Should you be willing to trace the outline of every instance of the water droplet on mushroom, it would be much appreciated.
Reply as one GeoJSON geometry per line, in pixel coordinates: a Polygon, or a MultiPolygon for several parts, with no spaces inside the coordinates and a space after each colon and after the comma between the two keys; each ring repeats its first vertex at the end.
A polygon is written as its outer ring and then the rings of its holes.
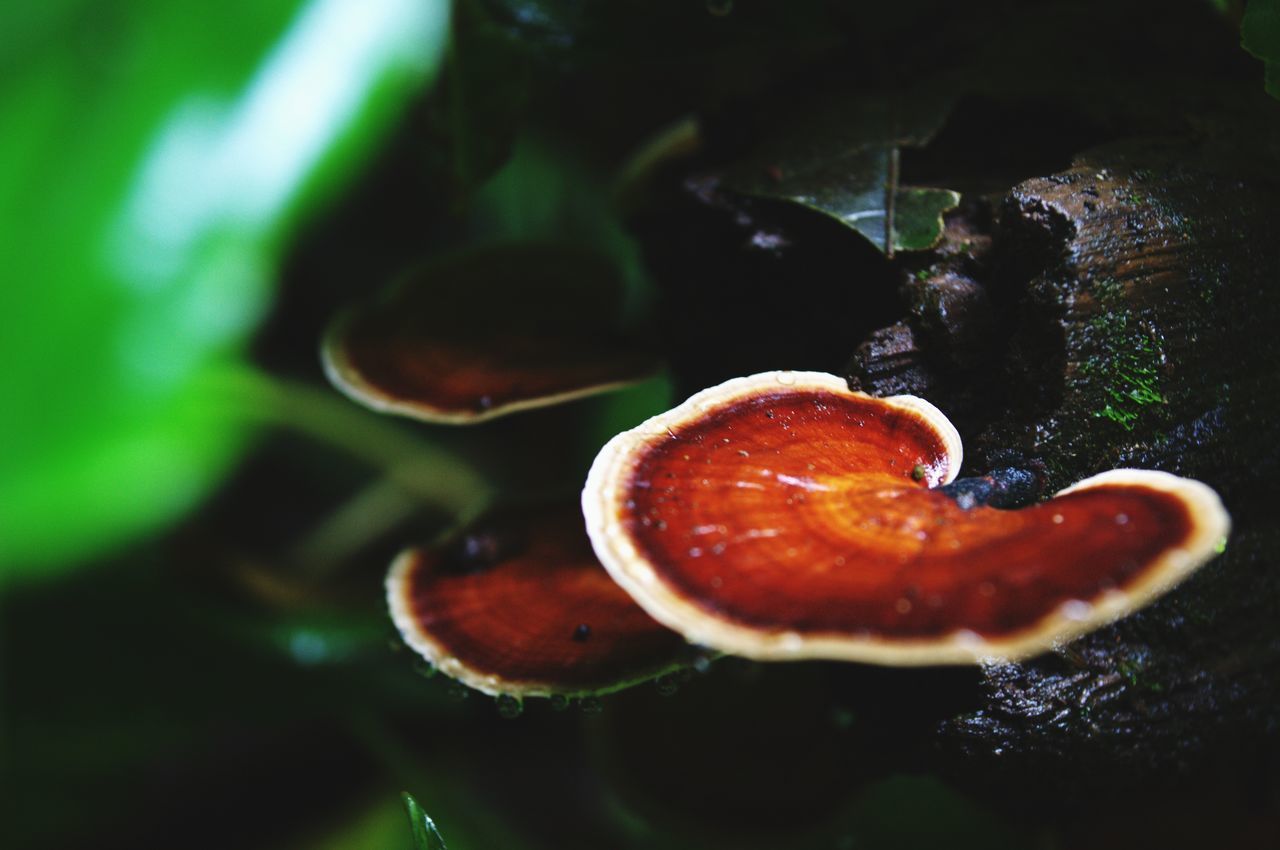
{"type": "Polygon", "coordinates": [[[570,699],[562,694],[555,694],[550,697],[549,702],[551,708],[555,711],[564,711],[570,706],[570,699]]]}
{"type": "Polygon", "coordinates": [[[581,698],[578,703],[580,709],[583,713],[593,715],[603,712],[603,704],[599,698],[589,696],[581,698]]]}
{"type": "Polygon", "coordinates": [[[670,674],[666,674],[658,677],[655,681],[655,686],[658,693],[662,696],[674,696],[678,690],[679,684],[678,678],[670,674]]]}
{"type": "Polygon", "coordinates": [[[446,691],[447,696],[451,699],[460,701],[469,697],[470,691],[467,687],[456,681],[451,681],[446,691]]]}
{"type": "Polygon", "coordinates": [[[588,624],[582,623],[577,625],[572,634],[572,639],[576,642],[585,642],[591,637],[591,628],[588,624]]]}
{"type": "Polygon", "coordinates": [[[1080,600],[1070,600],[1062,604],[1061,609],[1062,615],[1069,620],[1078,621],[1084,621],[1090,616],[1093,607],[1090,603],[1080,600]]]}
{"type": "Polygon", "coordinates": [[[1129,523],[1129,518],[1127,514],[1120,513],[1115,517],[1115,521],[1117,525],[1125,525],[1129,523]]]}
{"type": "Polygon", "coordinates": [[[898,613],[905,614],[909,613],[912,609],[912,603],[909,599],[902,597],[895,602],[895,609],[898,613]]]}
{"type": "Polygon", "coordinates": [[[1065,517],[1061,514],[1056,513],[1052,515],[1052,522],[1055,524],[1061,524],[1065,521],[1065,517]]]}
{"type": "Polygon", "coordinates": [[[435,676],[438,671],[434,665],[427,661],[423,660],[419,660],[414,663],[413,668],[416,673],[425,678],[431,678],[435,676]]]}
{"type": "Polygon", "coordinates": [[[795,384],[796,380],[794,372],[788,371],[782,371],[777,373],[777,379],[778,383],[788,386],[795,384]]]}
{"type": "Polygon", "coordinates": [[[514,719],[520,716],[523,710],[523,704],[521,700],[511,695],[504,694],[497,697],[496,702],[497,711],[500,717],[507,719],[514,719]]]}

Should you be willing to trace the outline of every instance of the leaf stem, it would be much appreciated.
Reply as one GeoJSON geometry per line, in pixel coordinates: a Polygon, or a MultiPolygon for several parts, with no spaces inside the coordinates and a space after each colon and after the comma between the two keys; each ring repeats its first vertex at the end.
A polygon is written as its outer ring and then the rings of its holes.
{"type": "Polygon", "coordinates": [[[232,412],[250,422],[287,429],[346,452],[380,470],[388,482],[420,500],[451,513],[459,524],[475,519],[491,501],[491,486],[481,473],[455,453],[415,438],[408,431],[376,414],[359,409],[337,394],[297,381],[277,378],[253,369],[239,369],[227,375],[225,396],[232,412]]]}
{"type": "Polygon", "coordinates": [[[291,548],[291,560],[306,567],[308,574],[314,578],[323,578],[345,563],[363,547],[421,510],[420,501],[401,487],[384,477],[379,477],[347,500],[308,531],[291,548]]]}

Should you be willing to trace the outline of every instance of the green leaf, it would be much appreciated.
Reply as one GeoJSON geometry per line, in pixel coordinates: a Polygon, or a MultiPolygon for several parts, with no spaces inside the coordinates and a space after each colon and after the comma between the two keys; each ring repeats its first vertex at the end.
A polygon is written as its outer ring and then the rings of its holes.
{"type": "Polygon", "coordinates": [[[346,179],[433,72],[444,46],[448,13],[447,0],[381,0],[353,5],[340,0],[234,0],[199,11],[172,0],[95,4],[62,2],[47,15],[33,16],[20,3],[0,13],[0,33],[12,22],[39,43],[0,59],[0,221],[5,260],[0,293],[0,397],[0,575],[29,575],[74,562],[161,526],[194,505],[236,457],[247,433],[215,389],[217,377],[238,364],[249,334],[268,303],[276,265],[297,225],[346,179]]]}
{"type": "Polygon", "coordinates": [[[953,191],[944,189],[903,187],[896,194],[893,222],[895,250],[926,250],[938,244],[943,228],[943,214],[960,203],[960,195],[953,191]]]}
{"type": "Polygon", "coordinates": [[[950,111],[949,99],[904,96],[855,103],[839,102],[814,109],[763,145],[758,152],[732,169],[725,179],[726,188],[743,194],[801,204],[849,226],[887,255],[902,250],[923,250],[935,246],[942,235],[942,214],[959,203],[959,195],[949,190],[899,186],[898,149],[903,146],[922,146],[930,140],[950,111]]]}
{"type": "Polygon", "coordinates": [[[1280,98],[1280,0],[1249,0],[1241,25],[1241,42],[1244,49],[1265,62],[1265,90],[1274,97],[1280,98]]]}
{"type": "Polygon", "coordinates": [[[409,819],[413,837],[415,850],[448,850],[443,839],[430,816],[424,811],[412,795],[407,792],[402,792],[402,798],[406,813],[409,819]]]}

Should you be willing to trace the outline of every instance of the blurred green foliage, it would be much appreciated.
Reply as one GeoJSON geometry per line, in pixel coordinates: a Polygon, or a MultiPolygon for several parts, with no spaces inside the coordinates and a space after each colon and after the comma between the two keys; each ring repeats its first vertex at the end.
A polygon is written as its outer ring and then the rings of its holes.
{"type": "Polygon", "coordinates": [[[432,75],[444,50],[449,10],[446,0],[379,0],[352,5],[338,0],[241,0],[197,8],[170,0],[8,4],[0,14],[0,224],[5,282],[0,291],[0,356],[7,365],[0,386],[0,574],[28,574],[77,560],[175,517],[193,504],[236,456],[244,425],[224,411],[217,376],[238,364],[242,346],[269,299],[278,260],[296,226],[352,172],[394,121],[402,106],[432,75]]]}
{"type": "Polygon", "coordinates": [[[1276,98],[1280,98],[1280,0],[1248,0],[1241,26],[1241,39],[1244,49],[1265,62],[1265,84],[1267,92],[1276,98]]]}
{"type": "Polygon", "coordinates": [[[415,850],[447,850],[443,839],[431,818],[422,808],[417,801],[411,794],[404,792],[402,798],[406,813],[409,819],[415,850]]]}

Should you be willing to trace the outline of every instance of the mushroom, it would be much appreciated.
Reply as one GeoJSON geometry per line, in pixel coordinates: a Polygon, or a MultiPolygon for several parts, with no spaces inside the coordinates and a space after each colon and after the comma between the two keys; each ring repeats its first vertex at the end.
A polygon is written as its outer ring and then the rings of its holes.
{"type": "Polygon", "coordinates": [[[623,294],[614,267],[595,255],[562,246],[513,244],[457,255],[408,274],[372,301],[349,309],[334,320],[323,339],[321,355],[330,382],[354,400],[373,409],[435,423],[472,424],[521,410],[552,405],[608,391],[652,377],[661,366],[657,357],[618,332],[623,294]]]}
{"type": "Polygon", "coordinates": [[[959,434],[938,409],[914,396],[877,398],[849,390],[843,380],[823,373],[770,372],[725,382],[611,440],[598,454],[581,497],[591,543],[608,572],[653,617],[698,644],[757,659],[825,658],[900,665],[951,664],[1020,658],[1040,652],[1142,607],[1221,551],[1230,521],[1216,493],[1202,483],[1151,470],[1112,470],[1080,482],[1042,503],[1018,510],[1001,510],[952,496],[962,454],[959,434]]]}
{"type": "Polygon", "coordinates": [[[385,584],[392,618],[406,643],[444,673],[484,693],[514,697],[591,695],[613,691],[685,666],[691,656],[683,638],[652,620],[604,571],[592,553],[576,503],[567,503],[490,515],[473,526],[428,548],[410,548],[397,557],[385,584]]]}

